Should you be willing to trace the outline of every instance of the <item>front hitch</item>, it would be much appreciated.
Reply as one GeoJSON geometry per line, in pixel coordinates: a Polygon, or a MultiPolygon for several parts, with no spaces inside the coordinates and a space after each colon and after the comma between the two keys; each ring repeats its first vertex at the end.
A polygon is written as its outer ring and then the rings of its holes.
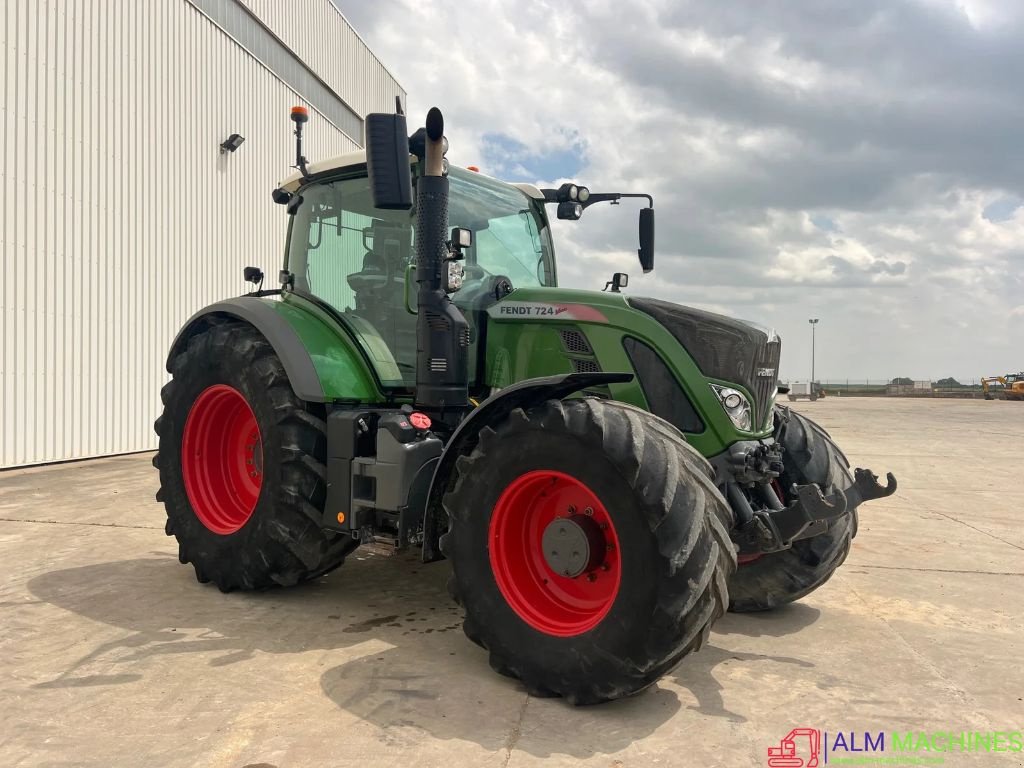
{"type": "Polygon", "coordinates": [[[863,502],[890,496],[897,490],[897,480],[891,472],[886,474],[887,486],[882,486],[878,481],[878,476],[868,469],[856,468],[854,485],[844,491],[848,500],[854,509],[863,502]]]}
{"type": "Polygon", "coordinates": [[[898,485],[893,473],[887,473],[887,485],[883,486],[878,482],[878,477],[869,469],[856,468],[854,483],[826,497],[817,484],[793,485],[791,489],[792,503],[780,509],[761,509],[753,511],[753,518],[741,527],[737,539],[741,554],[770,553],[790,548],[795,541],[824,531],[829,523],[853,511],[863,502],[893,495],[898,485]]]}

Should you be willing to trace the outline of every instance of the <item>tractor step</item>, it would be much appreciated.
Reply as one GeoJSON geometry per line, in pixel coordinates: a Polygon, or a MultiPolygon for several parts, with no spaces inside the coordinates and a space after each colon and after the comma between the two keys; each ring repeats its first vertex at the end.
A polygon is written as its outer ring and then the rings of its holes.
{"type": "Polygon", "coordinates": [[[359,548],[379,556],[390,557],[399,553],[399,538],[375,534],[359,548]]]}

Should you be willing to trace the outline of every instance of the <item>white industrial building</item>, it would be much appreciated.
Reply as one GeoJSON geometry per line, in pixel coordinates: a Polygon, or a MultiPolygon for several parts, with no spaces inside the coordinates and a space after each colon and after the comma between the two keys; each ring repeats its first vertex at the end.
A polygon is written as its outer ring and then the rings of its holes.
{"type": "Polygon", "coordinates": [[[365,114],[392,110],[403,89],[328,0],[6,0],[0,4],[0,47],[3,55],[0,182],[3,198],[0,227],[3,262],[0,291],[0,468],[154,449],[153,421],[159,413],[166,351],[180,326],[195,310],[218,299],[244,293],[243,266],[261,265],[272,288],[281,265],[287,216],[269,194],[295,161],[290,106],[305,104],[311,113],[305,132],[305,155],[314,161],[361,146],[365,114]],[[220,148],[233,133],[245,139],[234,153],[220,148]]]}

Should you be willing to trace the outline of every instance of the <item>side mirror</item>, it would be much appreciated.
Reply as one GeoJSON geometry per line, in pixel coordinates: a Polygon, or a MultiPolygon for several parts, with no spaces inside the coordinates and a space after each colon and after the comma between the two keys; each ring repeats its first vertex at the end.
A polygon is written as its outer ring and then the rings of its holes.
{"type": "Polygon", "coordinates": [[[628,274],[624,273],[614,273],[611,281],[607,282],[604,291],[609,291],[616,293],[620,293],[622,288],[628,286],[628,274]]]}
{"type": "Polygon", "coordinates": [[[639,213],[639,247],[638,254],[643,273],[650,273],[654,267],[654,254],[655,220],[653,208],[642,208],[639,213]]]}
{"type": "Polygon", "coordinates": [[[259,267],[251,266],[245,266],[243,273],[244,280],[255,285],[262,284],[264,277],[264,273],[259,267]]]}
{"type": "Polygon", "coordinates": [[[367,115],[365,123],[365,138],[368,175],[374,206],[379,209],[408,210],[412,207],[412,183],[409,156],[409,143],[405,115],[376,113],[367,115]]]}

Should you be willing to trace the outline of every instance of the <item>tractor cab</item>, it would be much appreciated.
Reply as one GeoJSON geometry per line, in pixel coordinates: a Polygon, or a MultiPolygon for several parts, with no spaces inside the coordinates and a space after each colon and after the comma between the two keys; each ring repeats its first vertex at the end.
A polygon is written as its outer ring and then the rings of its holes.
{"type": "MultiPolygon", "coordinates": [[[[363,153],[354,153],[338,160],[342,164],[328,171],[319,171],[305,183],[297,175],[283,185],[295,194],[288,239],[285,269],[294,290],[310,295],[329,305],[349,328],[371,360],[384,388],[411,388],[415,385],[416,353],[415,210],[388,210],[374,207],[363,153]]],[[[452,300],[466,315],[471,327],[483,321],[482,308],[519,287],[555,287],[556,275],[554,252],[542,192],[528,185],[510,185],[473,171],[450,168],[449,224],[471,232],[471,243],[464,251],[462,286],[452,300]]],[[[475,385],[480,366],[470,365],[470,387],[475,385]]]]}

